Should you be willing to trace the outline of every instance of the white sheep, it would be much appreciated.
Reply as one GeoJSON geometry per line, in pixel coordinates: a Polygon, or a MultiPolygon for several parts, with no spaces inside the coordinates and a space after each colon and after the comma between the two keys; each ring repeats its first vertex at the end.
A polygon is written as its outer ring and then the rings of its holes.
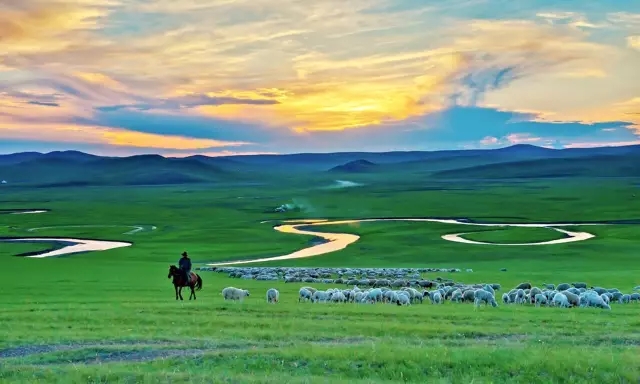
{"type": "Polygon", "coordinates": [[[279,292],[278,290],[274,288],[271,288],[267,291],[266,296],[267,303],[277,303],[279,300],[279,292]]]}
{"type": "Polygon", "coordinates": [[[610,303],[610,298],[606,293],[599,296],[603,299],[603,301],[608,304],[610,303]]]}
{"type": "Polygon", "coordinates": [[[586,302],[586,306],[591,307],[595,307],[604,309],[608,310],[612,310],[608,303],[604,301],[603,297],[593,293],[589,293],[585,295],[586,302]]]}
{"type": "Polygon", "coordinates": [[[226,300],[235,300],[233,301],[239,300],[241,301],[246,297],[250,296],[249,290],[245,290],[233,287],[227,287],[223,289],[221,293],[225,301],[226,300]]]}
{"type": "Polygon", "coordinates": [[[429,292],[429,294],[430,300],[432,304],[442,304],[442,295],[440,291],[438,290],[439,291],[435,291],[429,292]]]}
{"type": "Polygon", "coordinates": [[[326,302],[331,298],[332,294],[331,292],[320,291],[316,291],[313,295],[311,301],[313,303],[326,302]]]}
{"type": "Polygon", "coordinates": [[[348,300],[347,299],[345,295],[340,291],[334,292],[330,299],[332,301],[330,302],[344,303],[348,300]]]}
{"type": "Polygon", "coordinates": [[[308,290],[311,294],[314,294],[317,290],[316,288],[305,286],[300,289],[304,289],[308,290]]]}
{"type": "Polygon", "coordinates": [[[516,293],[516,297],[514,301],[517,304],[524,304],[525,300],[525,291],[522,289],[517,289],[516,293]]]}
{"type": "Polygon", "coordinates": [[[570,305],[567,296],[560,292],[559,292],[555,294],[553,298],[552,303],[554,306],[559,306],[565,308],[569,308],[570,305]]]}
{"type": "Polygon", "coordinates": [[[538,307],[543,304],[547,305],[548,303],[547,296],[541,293],[538,293],[534,296],[535,304],[538,307]]]}
{"type": "Polygon", "coordinates": [[[623,294],[618,300],[620,304],[628,304],[630,301],[630,295],[628,294],[623,294]]]}
{"type": "Polygon", "coordinates": [[[399,294],[401,295],[397,295],[397,299],[396,302],[398,306],[407,306],[411,305],[411,303],[409,298],[407,295],[399,294]]]}
{"type": "Polygon", "coordinates": [[[452,293],[450,301],[451,300],[453,302],[462,302],[463,298],[463,295],[461,290],[459,289],[457,289],[452,293]]]}
{"type": "Polygon", "coordinates": [[[376,302],[381,302],[382,300],[383,295],[382,290],[378,288],[375,288],[370,291],[367,294],[366,298],[365,298],[367,302],[375,303],[376,302]]]}
{"type": "Polygon", "coordinates": [[[303,301],[307,301],[312,300],[312,295],[314,294],[305,287],[301,287],[299,291],[299,302],[305,300],[303,301]]]}
{"type": "Polygon", "coordinates": [[[388,291],[383,293],[383,302],[393,304],[397,303],[398,299],[398,293],[394,291],[388,291]]]}
{"type": "Polygon", "coordinates": [[[482,289],[490,293],[495,297],[495,292],[491,285],[485,284],[482,289]]]}
{"type": "Polygon", "coordinates": [[[493,294],[491,292],[484,289],[479,289],[474,292],[475,301],[474,299],[474,306],[479,307],[483,302],[487,305],[491,304],[492,307],[498,307],[498,305],[493,294]]]}
{"type": "Polygon", "coordinates": [[[507,293],[503,293],[502,298],[502,302],[505,304],[507,304],[511,302],[510,299],[509,294],[507,293]]]}

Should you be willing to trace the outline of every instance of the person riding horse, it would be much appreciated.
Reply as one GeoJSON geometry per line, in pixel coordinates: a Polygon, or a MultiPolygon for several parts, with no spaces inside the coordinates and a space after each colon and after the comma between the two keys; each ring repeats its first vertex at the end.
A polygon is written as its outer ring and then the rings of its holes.
{"type": "Polygon", "coordinates": [[[179,268],[183,275],[185,284],[188,284],[189,281],[191,276],[190,275],[192,266],[190,258],[189,259],[188,255],[186,251],[182,253],[182,257],[179,261],[179,268]]]}

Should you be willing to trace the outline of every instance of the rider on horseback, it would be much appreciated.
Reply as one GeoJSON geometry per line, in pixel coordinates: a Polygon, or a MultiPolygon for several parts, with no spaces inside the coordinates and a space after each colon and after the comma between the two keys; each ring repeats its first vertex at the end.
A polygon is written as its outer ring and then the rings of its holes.
{"type": "Polygon", "coordinates": [[[189,259],[188,255],[186,251],[182,253],[182,257],[179,261],[179,267],[181,272],[182,272],[185,283],[185,285],[188,285],[191,275],[190,276],[192,266],[190,258],[189,259]]]}

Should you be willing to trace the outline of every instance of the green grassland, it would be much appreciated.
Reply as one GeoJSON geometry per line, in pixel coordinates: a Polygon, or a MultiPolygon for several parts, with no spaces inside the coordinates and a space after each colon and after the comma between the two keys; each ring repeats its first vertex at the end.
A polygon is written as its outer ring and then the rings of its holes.
{"type": "MultiPolygon", "coordinates": [[[[490,230],[467,232],[461,237],[474,241],[503,244],[510,244],[514,239],[518,239],[518,243],[530,243],[550,241],[569,237],[566,235],[552,229],[540,228],[506,227],[502,228],[494,228],[490,230]]],[[[561,229],[571,230],[571,227],[564,227],[561,229]]]]}
{"type": "MultiPolygon", "coordinates": [[[[393,183],[367,174],[368,186],[340,189],[322,189],[326,178],[275,179],[263,186],[182,185],[178,186],[4,189],[0,209],[43,207],[51,212],[31,215],[0,215],[0,237],[61,236],[134,242],[133,247],[47,259],[14,257],[20,253],[45,249],[48,245],[0,243],[0,279],[4,287],[0,303],[0,382],[71,382],[335,383],[430,382],[438,383],[637,382],[640,378],[640,304],[612,305],[612,311],[503,305],[475,310],[471,304],[417,304],[410,307],[297,303],[297,290],[306,284],[233,279],[219,273],[201,271],[204,287],[196,301],[175,301],[167,270],[186,249],[195,264],[276,256],[309,246],[314,237],[280,233],[272,230],[279,220],[307,218],[339,219],[389,217],[454,217],[496,222],[581,222],[639,218],[640,201],[634,197],[637,188],[632,180],[546,180],[510,182],[428,182],[407,178],[393,183]],[[242,303],[224,302],[219,292],[228,285],[249,289],[252,295],[242,303]],[[274,213],[273,208],[294,200],[304,203],[302,212],[274,213]],[[263,297],[270,286],[280,290],[280,304],[268,305],[263,297]],[[84,228],[52,228],[29,232],[30,228],[94,224],[84,228]],[[145,226],[145,230],[128,234],[128,226],[145,226]]],[[[484,282],[501,283],[504,291],[523,281],[539,284],[579,281],[628,291],[640,283],[637,225],[577,226],[566,228],[596,234],[596,238],[583,242],[547,246],[521,247],[458,244],[441,240],[442,234],[475,231],[474,238],[485,241],[524,242],[548,240],[557,234],[547,229],[494,228],[415,222],[376,222],[353,225],[317,226],[313,230],[360,234],[361,240],[341,251],[312,258],[255,264],[266,266],[386,267],[435,267],[472,268],[474,272],[423,274],[428,278],[444,277],[468,283],[484,282]]]]}

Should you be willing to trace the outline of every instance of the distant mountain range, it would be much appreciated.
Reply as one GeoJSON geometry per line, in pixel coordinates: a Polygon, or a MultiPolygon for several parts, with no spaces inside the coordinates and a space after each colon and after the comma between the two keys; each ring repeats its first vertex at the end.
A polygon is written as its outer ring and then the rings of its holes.
{"type": "Polygon", "coordinates": [[[29,152],[0,155],[0,181],[7,181],[1,185],[43,186],[124,185],[147,185],[234,182],[249,182],[285,174],[292,176],[296,174],[315,175],[326,178],[341,175],[355,176],[361,174],[370,177],[389,175],[417,175],[437,179],[501,179],[524,178],[579,177],[640,177],[640,146],[608,147],[565,149],[551,149],[528,145],[515,145],[505,148],[481,150],[461,150],[394,152],[376,153],[372,152],[310,153],[279,155],[248,155],[221,157],[194,156],[182,158],[169,158],[158,155],[141,155],[126,157],[103,157],[76,151],[60,151],[47,153],[29,152]]]}

